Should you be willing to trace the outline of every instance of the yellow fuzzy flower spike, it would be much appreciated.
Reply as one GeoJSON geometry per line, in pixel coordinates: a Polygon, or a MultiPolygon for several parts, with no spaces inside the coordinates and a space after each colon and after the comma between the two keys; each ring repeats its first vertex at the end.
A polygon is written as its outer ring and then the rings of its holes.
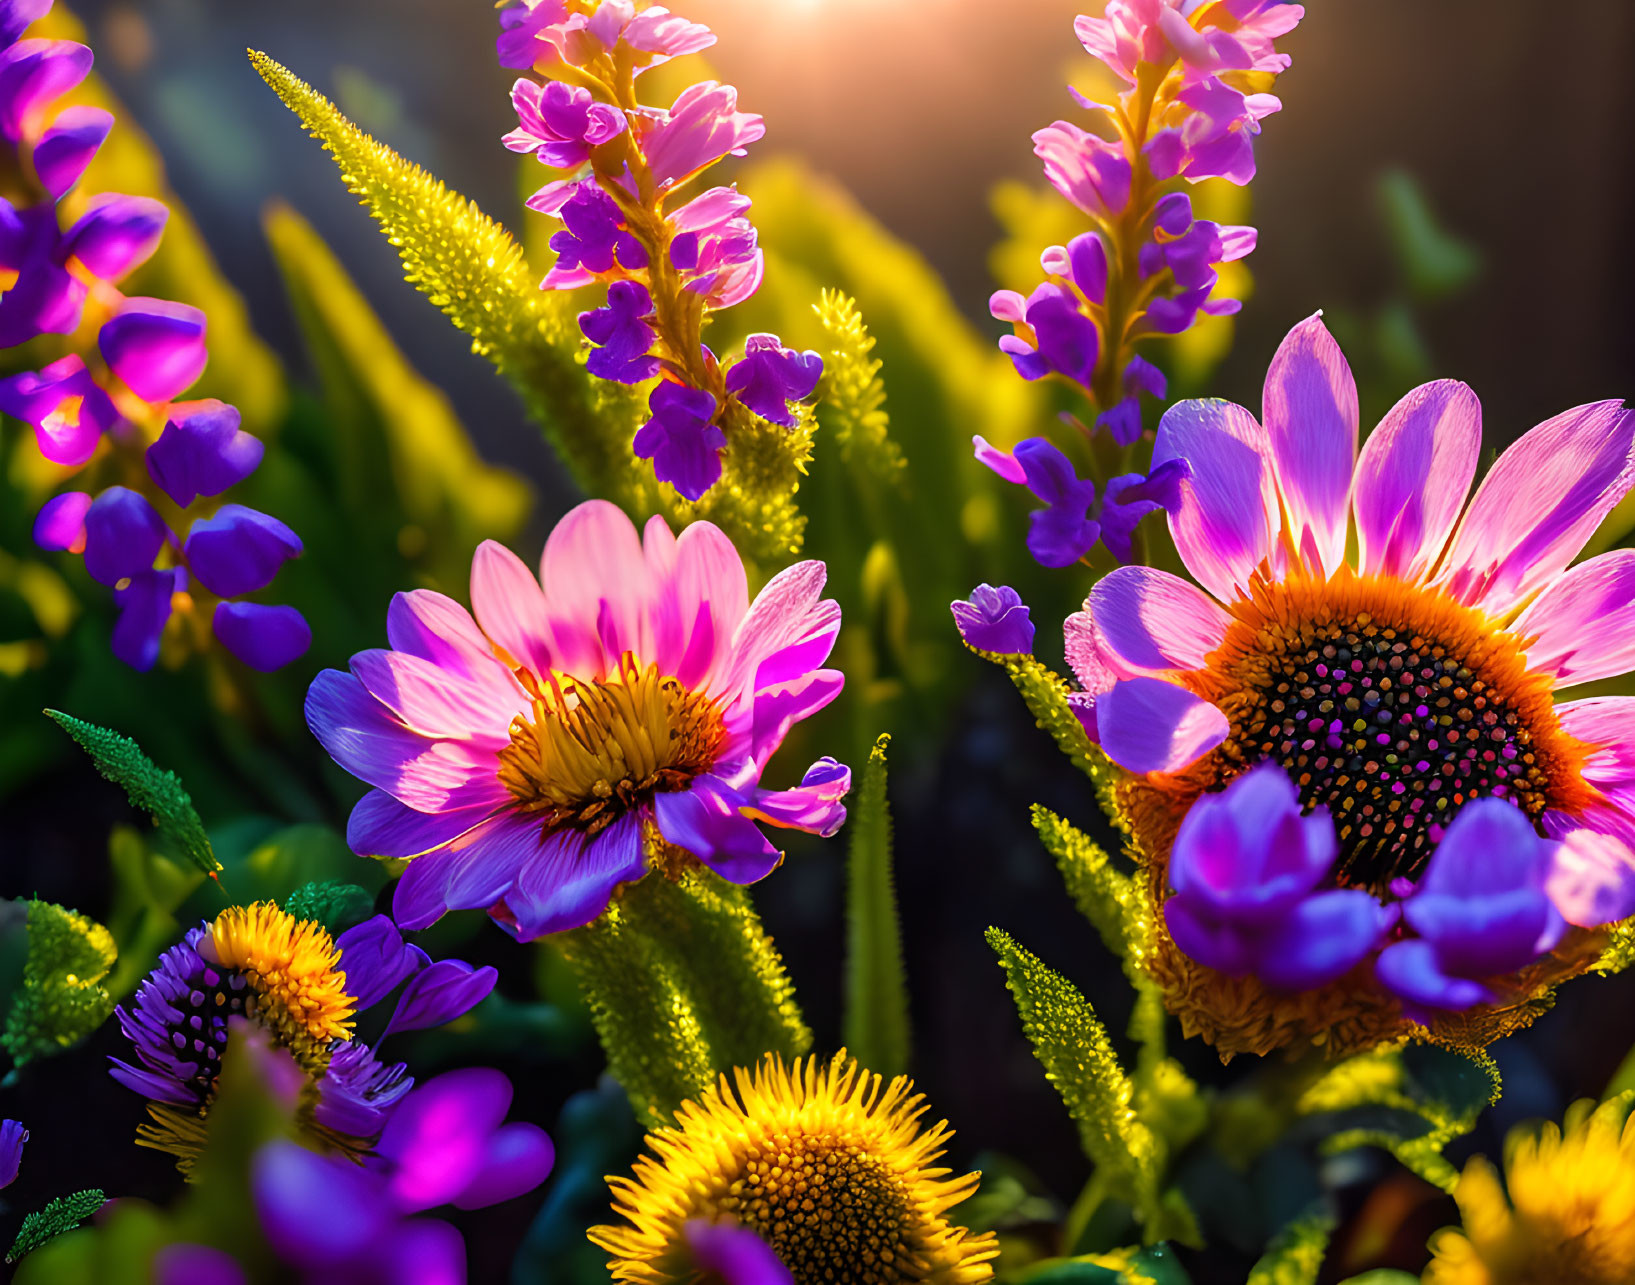
{"type": "Polygon", "coordinates": [[[638,1285],[676,1285],[693,1277],[683,1246],[684,1227],[693,1220],[737,1223],[759,1233],[801,1285],[844,1280],[854,1285],[896,1285],[908,1282],[967,1285],[990,1281],[997,1246],[991,1234],[975,1236],[947,1221],[948,1210],[976,1191],[978,1174],[950,1178],[948,1168],[934,1166],[951,1133],[945,1121],[921,1131],[925,1102],[905,1076],[889,1082],[862,1069],[842,1051],[826,1064],[816,1056],[790,1065],[771,1055],[754,1070],[736,1070],[736,1094],[724,1075],[719,1085],[676,1111],[677,1125],[648,1135],[652,1156],[637,1160],[633,1178],[611,1178],[615,1212],[629,1223],[592,1228],[590,1240],[609,1252],[613,1280],[638,1285]]]}
{"type": "Polygon", "coordinates": [[[1443,1229],[1431,1241],[1434,1260],[1423,1276],[1424,1285],[1626,1285],[1635,1277],[1635,1093],[1626,1093],[1599,1106],[1585,1099],[1570,1106],[1563,1124],[1513,1130],[1506,1140],[1504,1184],[1490,1163],[1478,1155],[1469,1162],[1454,1191],[1464,1227],[1443,1229]]]}

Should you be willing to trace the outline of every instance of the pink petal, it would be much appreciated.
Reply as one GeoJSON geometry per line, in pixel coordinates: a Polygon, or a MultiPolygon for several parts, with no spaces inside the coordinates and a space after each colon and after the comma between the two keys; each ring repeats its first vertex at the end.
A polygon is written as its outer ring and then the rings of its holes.
{"type": "Polygon", "coordinates": [[[528,707],[527,699],[502,671],[495,681],[469,680],[418,656],[378,649],[356,653],[348,666],[374,697],[395,714],[407,727],[429,738],[458,740],[495,752],[509,743],[511,722],[528,707]]]}
{"type": "Polygon", "coordinates": [[[1119,682],[1098,697],[1096,710],[1102,748],[1116,764],[1135,774],[1180,771],[1220,744],[1229,733],[1229,722],[1221,710],[1184,689],[1155,678],[1139,677],[1119,682]]]}
{"type": "Polygon", "coordinates": [[[1355,382],[1343,355],[1324,325],[1319,312],[1296,326],[1282,342],[1267,373],[1263,397],[1263,423],[1272,449],[1276,474],[1288,515],[1290,538],[1312,569],[1332,575],[1345,560],[1350,483],[1356,457],[1359,417],[1355,382]]]}
{"type": "Polygon", "coordinates": [[[1458,530],[1440,580],[1458,597],[1499,616],[1553,579],[1577,556],[1594,530],[1635,482],[1635,462],[1630,458],[1635,441],[1635,412],[1624,411],[1620,402],[1610,401],[1574,408],[1534,428],[1504,452],[1478,490],[1458,530]]]}
{"type": "Polygon", "coordinates": [[[851,787],[850,769],[832,759],[823,759],[808,770],[800,786],[782,791],[756,790],[747,812],[752,818],[783,828],[791,828],[830,837],[837,833],[846,818],[846,809],[841,802],[851,787]]]}
{"type": "Polygon", "coordinates": [[[1568,832],[1557,850],[1555,864],[1545,883],[1546,891],[1564,919],[1581,927],[1595,927],[1623,919],[1635,912],[1635,852],[1620,838],[1581,827],[1568,832]]]}
{"type": "Polygon", "coordinates": [[[1182,485],[1182,505],[1168,517],[1178,551],[1189,572],[1210,592],[1227,603],[1244,595],[1255,568],[1270,559],[1277,571],[1277,541],[1281,526],[1278,493],[1269,463],[1270,445],[1264,430],[1247,410],[1223,400],[1177,402],[1164,416],[1157,431],[1153,454],[1153,467],[1177,458],[1188,460],[1192,472],[1182,485]]]}
{"type": "Polygon", "coordinates": [[[387,638],[393,650],[423,658],[463,676],[473,678],[485,675],[495,668],[508,672],[495,656],[492,645],[466,610],[451,598],[431,590],[421,589],[395,594],[387,612],[387,638]]]}
{"type": "Polygon", "coordinates": [[[1635,550],[1623,549],[1602,555],[1573,567],[1543,591],[1515,622],[1511,631],[1521,638],[1536,637],[1526,650],[1528,668],[1554,675],[1557,688],[1635,672],[1635,550]]]}
{"type": "Polygon", "coordinates": [[[400,858],[415,857],[451,842],[490,816],[491,808],[483,807],[429,814],[416,811],[383,790],[371,789],[354,807],[348,821],[347,842],[352,851],[364,856],[400,858]]]}
{"type": "Polygon", "coordinates": [[[757,691],[754,701],[753,724],[748,754],[758,762],[765,763],[776,752],[792,727],[824,708],[839,696],[846,679],[839,670],[823,669],[811,672],[789,683],[757,691]]]}
{"type": "Polygon", "coordinates": [[[560,668],[582,678],[601,678],[617,667],[620,657],[628,651],[645,663],[653,651],[653,637],[646,623],[650,590],[641,540],[631,520],[616,506],[604,500],[591,500],[577,506],[557,524],[547,541],[540,570],[560,668]]]}
{"type": "Polygon", "coordinates": [[[1472,390],[1459,381],[1443,380],[1423,385],[1407,393],[1388,413],[1364,444],[1357,467],[1353,503],[1363,573],[1414,579],[1432,570],[1457,520],[1474,477],[1481,448],[1481,404],[1472,390]]]}
{"type": "Polygon", "coordinates": [[[536,577],[515,554],[495,541],[485,540],[474,553],[471,580],[473,613],[484,634],[510,657],[507,663],[526,667],[538,676],[548,673],[553,666],[550,625],[547,617],[543,592],[536,577]]]}
{"type": "Polygon", "coordinates": [[[663,579],[655,578],[655,632],[662,639],[653,658],[667,674],[672,674],[690,689],[706,689],[729,656],[728,644],[749,610],[747,580],[741,559],[729,538],[709,522],[694,522],[676,539],[674,565],[663,579]]]}
{"type": "Polygon", "coordinates": [[[1168,572],[1141,566],[1127,566],[1116,568],[1094,586],[1085,607],[1096,620],[1096,634],[1102,644],[1101,654],[1117,671],[1120,678],[1201,669],[1211,653],[1221,645],[1233,617],[1195,586],[1168,572]]]}
{"type": "Polygon", "coordinates": [[[1087,610],[1070,615],[1064,623],[1066,658],[1085,692],[1093,696],[1105,691],[1122,677],[1134,676],[1122,673],[1123,665],[1102,636],[1099,621],[1087,610]]]}
{"type": "Polygon", "coordinates": [[[827,574],[824,562],[810,560],[793,565],[774,576],[758,594],[734,632],[731,642],[731,660],[710,687],[715,693],[736,695],[750,686],[763,662],[788,648],[813,644],[815,639],[839,630],[839,609],[833,603],[820,601],[827,574]]]}

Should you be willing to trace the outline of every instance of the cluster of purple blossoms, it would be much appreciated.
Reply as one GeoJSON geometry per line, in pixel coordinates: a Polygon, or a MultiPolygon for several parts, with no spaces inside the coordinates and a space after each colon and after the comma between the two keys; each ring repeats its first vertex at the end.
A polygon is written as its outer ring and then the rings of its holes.
{"type": "Polygon", "coordinates": [[[520,126],[505,137],[506,146],[570,174],[547,184],[528,201],[529,207],[561,220],[564,228],[550,239],[557,256],[543,287],[570,290],[601,282],[608,285],[605,305],[580,315],[581,330],[594,346],[586,367],[599,378],[633,385],[660,378],[649,397],[650,418],[634,437],[635,454],[653,460],[657,476],[689,501],[699,500],[722,475],[721,454],[732,428],[750,416],[791,429],[799,423],[794,404],[813,394],[824,368],[818,354],[787,349],[775,335],[753,334],[736,361],[724,365],[701,338],[711,312],[743,302],[760,286],[765,258],[746,213],[751,202],[730,185],[698,190],[698,179],[727,156],[740,154],[765,134],[762,116],[737,110],[737,89],[711,81],[688,86],[668,108],[639,105],[635,85],[644,72],[675,57],[700,51],[716,42],[709,29],[655,5],[640,9],[634,0],[525,0],[504,10],[497,53],[503,67],[532,70],[549,80],[518,79],[512,95],[520,126]]]}
{"type": "MultiPolygon", "coordinates": [[[[1082,391],[1099,411],[1094,422],[1120,448],[1130,448],[1143,436],[1141,394],[1162,400],[1168,391],[1163,373],[1133,350],[1138,340],[1187,331],[1200,316],[1237,312],[1239,301],[1216,296],[1219,266],[1245,257],[1255,248],[1256,230],[1197,218],[1184,185],[1216,177],[1244,185],[1254,176],[1253,140],[1261,119],[1281,106],[1265,89],[1291,61],[1272,46],[1304,17],[1302,6],[1265,0],[1108,0],[1104,17],[1079,16],[1075,29],[1085,48],[1129,87],[1110,104],[1071,93],[1106,125],[1101,134],[1061,120],[1035,133],[1033,140],[1048,182],[1090,219],[1093,228],[1040,256],[1045,280],[1029,294],[1000,290],[990,300],[991,315],[1013,328],[999,343],[1024,380],[1059,379],[1082,391]]],[[[1007,461],[978,438],[978,457],[1006,479],[1029,487],[1050,507],[1035,516],[1028,546],[1044,566],[1066,566],[1081,558],[1096,541],[1082,497],[1094,494],[1093,482],[1079,480],[1059,451],[1050,460],[1050,476],[1007,461]]],[[[1121,563],[1132,556],[1117,519],[1100,518],[1102,542],[1121,563]]],[[[1117,513],[1117,492],[1146,484],[1140,474],[1128,473],[1104,482],[1102,492],[1117,513]]],[[[1175,483],[1153,475],[1150,497],[1162,505],[1175,483]]],[[[1090,433],[1076,416],[1063,418],[1090,433]]]]}
{"type": "MultiPolygon", "coordinates": [[[[396,991],[400,996],[376,1043],[395,1033],[439,1026],[465,1014],[492,991],[498,972],[451,958],[433,962],[419,947],[406,943],[392,920],[379,914],[342,934],[332,945],[337,957],[327,965],[321,953],[302,956],[302,942],[282,960],[282,972],[300,972],[300,981],[284,987],[277,955],[260,954],[251,968],[225,960],[211,924],[198,926],[162,955],[129,1004],[116,1010],[121,1029],[133,1045],[139,1066],[113,1058],[112,1077],[148,1098],[154,1123],[143,1127],[142,1142],[176,1155],[186,1169],[196,1149],[194,1122],[209,1112],[234,1020],[249,1019],[301,1055],[301,1064],[313,1081],[312,1123],[323,1137],[351,1139],[364,1149],[374,1144],[405,1101],[414,1083],[405,1065],[381,1062],[372,1046],[345,1033],[331,1040],[307,1034],[291,996],[311,998],[328,987],[347,1013],[371,1008],[396,991]]],[[[276,947],[280,930],[294,925],[293,919],[267,907],[268,940],[276,947]]]]}
{"type": "MultiPolygon", "coordinates": [[[[267,1144],[253,1157],[250,1184],[263,1237],[291,1279],[315,1283],[341,1280],[386,1285],[457,1285],[467,1279],[465,1244],[458,1230],[440,1218],[419,1216],[438,1207],[485,1208],[533,1191],[548,1175],[555,1161],[550,1138],[533,1124],[506,1120],[513,1088],[504,1074],[485,1067],[446,1072],[407,1094],[362,1162],[280,1141],[267,1144]]],[[[243,1285],[255,1278],[232,1253],[205,1244],[175,1243],[160,1250],[152,1264],[155,1285],[243,1285]]],[[[273,1049],[250,1043],[245,1050],[261,1058],[262,1079],[293,1113],[299,1110],[300,1070],[273,1049]]]]}
{"type": "Polygon", "coordinates": [[[238,411],[218,401],[174,402],[198,380],[207,363],[205,314],[179,302],[124,295],[118,284],[156,250],[170,212],[156,199],[105,193],[92,196],[65,231],[59,206],[74,190],[114,124],[110,113],[90,106],[55,107],[92,69],[93,52],[77,42],[18,37],[51,8],[51,0],[0,0],[0,133],[14,152],[19,179],[34,200],[25,206],[0,197],[0,347],[15,347],[45,335],[74,335],[96,324],[96,346],[0,381],[0,410],[32,426],[42,456],[69,471],[90,465],[105,442],[111,471],[127,484],[59,493],[42,507],[34,527],[35,542],[47,550],[83,553],[88,574],[112,590],[119,612],[111,647],[120,660],[143,671],[158,659],[161,634],[175,611],[211,611],[211,627],[221,644],[253,669],[272,670],[301,656],[310,644],[310,629],[294,608],[237,601],[269,584],[282,562],[301,551],[299,538],[275,518],[232,504],[184,528],[160,511],[168,505],[182,521],[195,501],[220,494],[255,471],[263,446],[239,427],[238,411]]]}

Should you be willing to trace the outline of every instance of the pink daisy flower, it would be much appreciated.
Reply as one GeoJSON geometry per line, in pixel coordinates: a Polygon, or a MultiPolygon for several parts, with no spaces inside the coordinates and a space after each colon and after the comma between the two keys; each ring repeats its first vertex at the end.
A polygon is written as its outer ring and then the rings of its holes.
{"type": "Polygon", "coordinates": [[[1229,1051],[1263,1051],[1303,1034],[1362,1045],[1403,1033],[1403,1014],[1466,1045],[1491,1039],[1467,1008],[1530,1021],[1528,998],[1595,961],[1599,927],[1635,910],[1635,697],[1556,701],[1557,690],[1635,671],[1635,551],[1617,550],[1568,567],[1635,480],[1635,413],[1610,400],[1570,410],[1533,429],[1505,451],[1467,502],[1481,450],[1480,402],[1465,384],[1438,380],[1405,395],[1358,450],[1357,390],[1341,350],[1315,315],[1285,338],[1266,377],[1263,420],[1224,400],[1175,404],[1157,430],[1153,466],[1184,457],[1191,469],[1168,520],[1178,553],[1197,584],[1153,567],[1120,567],[1100,581],[1066,628],[1069,659],[1087,693],[1083,720],[1125,777],[1119,796],[1159,908],[1184,888],[1189,958],[1158,962],[1173,997],[1190,996],[1182,1019],[1229,1051]],[[1266,864],[1274,823],[1289,832],[1275,841],[1295,853],[1293,822],[1247,806],[1247,789],[1211,807],[1209,823],[1181,827],[1195,805],[1267,762],[1282,770],[1291,801],[1326,828],[1306,887],[1368,890],[1386,915],[1359,917],[1346,977],[1330,983],[1334,936],[1294,932],[1295,896],[1274,914],[1244,884],[1294,868],[1294,856],[1266,864]],[[1239,987],[1291,973],[1287,959],[1245,963],[1225,947],[1277,929],[1310,958],[1328,999],[1265,1007],[1240,989],[1227,998],[1200,982],[1199,964],[1230,975],[1239,987]],[[1441,843],[1468,802],[1495,802],[1441,843]]]}
{"type": "Polygon", "coordinates": [[[483,908],[522,941],[582,925],[599,916],[619,884],[643,877],[650,844],[661,841],[690,853],[726,879],[745,884],[766,876],[783,859],[757,823],[832,835],[842,823],[850,770],[825,757],[791,790],[762,789],[762,770],[793,725],[827,705],[842,690],[843,674],[823,667],[841,624],[839,607],[821,596],[827,571],[820,561],[801,562],[776,575],[751,603],[742,562],[730,541],[711,523],[696,522],[677,537],[655,516],[641,538],[627,516],[605,501],[589,501],[565,516],[548,539],[538,578],[510,550],[486,541],[474,555],[470,613],[442,594],[421,590],[396,595],[387,613],[389,648],[354,655],[349,672],[325,671],[312,684],[305,707],[310,727],[338,763],[373,787],[354,809],[348,841],[360,855],[412,858],[395,892],[394,916],[403,928],[423,928],[451,909],[483,908]]]}

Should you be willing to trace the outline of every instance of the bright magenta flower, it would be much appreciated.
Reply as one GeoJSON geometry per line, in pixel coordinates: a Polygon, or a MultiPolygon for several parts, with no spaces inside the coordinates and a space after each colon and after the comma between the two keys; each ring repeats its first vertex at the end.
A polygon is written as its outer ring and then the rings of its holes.
{"type": "Polygon", "coordinates": [[[472,614],[442,595],[421,589],[395,597],[386,622],[392,649],[358,653],[349,672],[320,673],[307,698],[307,717],[317,737],[341,765],[374,787],[352,814],[348,840],[360,854],[413,858],[395,892],[394,915],[404,928],[423,928],[452,908],[483,908],[521,940],[582,925],[599,916],[617,885],[643,876],[653,835],[692,854],[730,881],[748,883],[767,875],[782,859],[756,823],[833,834],[843,821],[850,771],[830,758],[818,761],[794,790],[772,791],[760,787],[761,772],[792,726],[834,700],[844,681],[839,671],[822,668],[841,624],[839,608],[823,598],[824,564],[804,561],[775,576],[751,603],[739,554],[715,526],[696,522],[676,538],[661,517],[649,520],[643,541],[627,517],[605,501],[588,501],[563,518],[546,545],[540,577],[493,541],[479,547],[472,570],[472,614]]]}

